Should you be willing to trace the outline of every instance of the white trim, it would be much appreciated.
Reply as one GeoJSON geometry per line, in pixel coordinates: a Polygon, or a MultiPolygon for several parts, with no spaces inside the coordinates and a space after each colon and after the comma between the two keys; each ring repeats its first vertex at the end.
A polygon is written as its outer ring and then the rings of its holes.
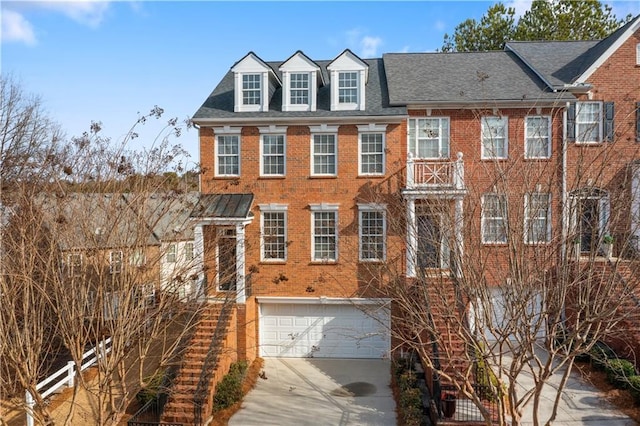
{"type": "Polygon", "coordinates": [[[324,296],[316,297],[289,297],[267,296],[260,296],[256,297],[257,303],[286,304],[344,304],[367,305],[384,305],[392,303],[392,299],[388,298],[350,298],[328,297],[324,296]]]}
{"type": "Polygon", "coordinates": [[[340,205],[339,203],[315,203],[311,204],[310,202],[309,207],[311,211],[331,211],[338,210],[340,205]]]}
{"type": "MultiPolygon", "coordinates": [[[[371,124],[367,126],[358,126],[358,176],[384,176],[386,172],[386,125],[377,125],[371,124]],[[381,156],[381,172],[363,172],[362,167],[362,158],[363,154],[362,149],[362,137],[364,134],[371,135],[381,135],[382,152],[380,152],[381,156]]],[[[377,153],[369,153],[366,155],[377,155],[377,153]]]]}
{"type": "Polygon", "coordinates": [[[311,262],[336,263],[339,258],[339,252],[338,248],[339,244],[339,210],[338,208],[339,204],[334,204],[323,203],[319,204],[310,204],[310,222],[311,240],[311,262]],[[332,235],[335,239],[333,247],[334,255],[332,258],[316,258],[315,240],[316,236],[315,231],[315,221],[316,223],[315,214],[317,213],[333,213],[334,217],[334,231],[332,235]]]}
{"type": "Polygon", "coordinates": [[[288,209],[288,204],[269,203],[267,204],[258,204],[259,209],[262,211],[287,211],[288,209]]]}
{"type": "Polygon", "coordinates": [[[219,126],[211,127],[214,132],[215,135],[240,135],[242,130],[242,126],[232,126],[226,125],[224,126],[219,126]]]}
{"type": "Polygon", "coordinates": [[[543,245],[551,242],[552,230],[552,210],[551,206],[552,202],[552,194],[549,192],[535,192],[524,193],[524,220],[523,227],[524,225],[523,233],[524,243],[527,245],[543,245]],[[532,196],[547,196],[547,206],[545,218],[546,224],[546,231],[544,240],[539,241],[531,240],[529,238],[529,233],[531,226],[531,222],[541,219],[539,216],[534,217],[530,217],[529,213],[530,207],[530,201],[532,196]]]}
{"type": "MultiPolygon", "coordinates": [[[[214,176],[219,177],[237,177],[241,175],[241,137],[239,132],[234,133],[222,133],[214,135],[214,176]],[[221,173],[219,171],[219,137],[237,137],[237,158],[238,168],[237,173],[233,174],[221,173]]],[[[225,156],[231,157],[232,155],[228,154],[225,156]]]]}
{"type": "Polygon", "coordinates": [[[428,116],[426,117],[413,117],[407,120],[407,152],[413,154],[414,158],[427,159],[445,159],[450,157],[450,148],[451,140],[450,142],[451,124],[450,117],[446,116],[436,117],[428,116]],[[438,140],[438,155],[434,157],[422,157],[418,155],[420,150],[418,146],[418,126],[420,120],[431,120],[438,121],[438,129],[439,133],[438,140]],[[415,127],[415,140],[412,141],[410,135],[412,122],[415,127]],[[443,131],[443,124],[445,121],[447,125],[447,129],[446,136],[443,131]],[[413,144],[413,153],[412,150],[412,142],[413,144]]]}
{"type": "Polygon", "coordinates": [[[605,117],[604,116],[604,101],[590,100],[588,101],[581,101],[575,102],[574,132],[575,140],[575,144],[580,145],[590,145],[599,144],[604,142],[604,137],[603,130],[605,117]],[[581,106],[588,104],[597,104],[599,107],[597,122],[598,124],[598,131],[597,140],[581,140],[579,137],[580,133],[578,130],[578,119],[581,106]]]}
{"type": "Polygon", "coordinates": [[[260,214],[260,258],[262,262],[270,263],[271,262],[286,262],[288,258],[288,249],[287,245],[288,237],[288,211],[287,213],[288,206],[281,204],[269,204],[267,205],[263,204],[259,206],[261,211],[260,214]],[[283,257],[279,258],[265,258],[265,250],[264,217],[264,213],[279,213],[283,215],[282,222],[283,220],[283,236],[284,240],[283,245],[283,257]]]}
{"type": "Polygon", "coordinates": [[[640,66],[640,42],[636,44],[636,65],[640,66]]]}
{"type": "Polygon", "coordinates": [[[387,212],[385,204],[378,204],[373,203],[369,204],[358,204],[358,253],[360,262],[381,262],[386,260],[387,246],[387,212]],[[382,252],[380,258],[363,258],[363,239],[362,226],[363,222],[362,217],[363,213],[374,213],[382,215],[382,232],[380,236],[382,239],[382,252]]]}
{"type": "MultiPolygon", "coordinates": [[[[316,177],[336,177],[338,174],[338,139],[337,126],[329,126],[323,125],[321,126],[309,126],[311,131],[310,138],[310,175],[316,177]],[[333,163],[334,173],[315,173],[315,159],[316,153],[314,149],[315,141],[315,136],[332,136],[334,148],[333,157],[333,163]],[[330,129],[327,131],[318,131],[317,128],[323,128],[330,129]],[[335,131],[329,131],[335,129],[335,131]]],[[[329,154],[318,153],[318,155],[327,155],[329,154]]]]}
{"type": "MultiPolygon", "coordinates": [[[[262,177],[282,177],[286,176],[287,156],[287,145],[286,126],[285,128],[285,132],[279,133],[272,131],[276,126],[269,126],[273,129],[267,132],[262,132],[262,130],[266,128],[260,128],[261,132],[259,140],[259,175],[262,177]],[[265,155],[264,150],[264,137],[282,137],[283,147],[283,153],[280,155],[282,156],[283,168],[282,173],[265,173],[264,166],[264,159],[265,155]]],[[[271,156],[276,157],[276,154],[270,154],[271,156]]],[[[277,157],[281,157],[278,154],[277,157]]]]}
{"type": "Polygon", "coordinates": [[[248,118],[242,117],[209,118],[193,119],[191,120],[194,124],[207,127],[218,124],[227,124],[231,123],[241,126],[254,126],[258,123],[272,124],[293,125],[297,126],[302,125],[307,125],[311,123],[319,123],[335,125],[353,124],[356,125],[365,122],[376,122],[388,124],[400,124],[409,117],[406,113],[401,115],[371,116],[370,115],[336,116],[328,117],[324,116],[294,117],[290,115],[284,115],[277,117],[265,117],[257,116],[248,118]]]}
{"type": "Polygon", "coordinates": [[[312,126],[308,126],[311,133],[338,133],[339,127],[339,125],[335,125],[321,124],[322,125],[312,126]]]}
{"type": "MultiPolygon", "coordinates": [[[[538,115],[529,115],[525,116],[524,135],[524,151],[525,159],[550,159],[552,152],[552,135],[551,116],[547,115],[540,115],[538,112],[538,115]],[[542,157],[538,156],[528,156],[528,142],[529,136],[527,133],[528,129],[527,120],[530,119],[539,119],[547,119],[548,147],[546,156],[542,157]]],[[[537,138],[540,139],[539,135],[537,138]]]]}
{"type": "Polygon", "coordinates": [[[509,238],[508,231],[509,233],[508,214],[508,205],[505,206],[505,212],[498,212],[502,214],[507,214],[507,216],[502,215],[498,216],[485,216],[485,198],[488,196],[497,197],[499,198],[499,202],[504,200],[505,204],[509,202],[505,193],[490,192],[481,195],[481,242],[485,245],[503,245],[508,243],[509,238]],[[505,236],[504,241],[492,240],[485,239],[485,219],[494,219],[492,220],[500,219],[503,223],[505,231],[505,236]]]}
{"type": "MultiPolygon", "coordinates": [[[[481,130],[480,134],[481,138],[481,160],[503,160],[509,158],[508,144],[509,140],[509,121],[507,116],[495,116],[483,116],[481,119],[481,130]],[[493,155],[488,155],[485,151],[485,144],[484,131],[485,127],[490,119],[492,120],[494,119],[498,120],[502,123],[504,134],[503,138],[504,140],[504,156],[498,156],[493,153],[493,155]]],[[[490,142],[493,142],[493,136],[491,135],[490,142]]]]}
{"type": "Polygon", "coordinates": [[[594,72],[608,60],[610,56],[622,46],[636,31],[640,29],[640,18],[636,16],[635,18],[635,23],[629,26],[625,31],[589,68],[582,74],[575,79],[576,82],[583,82],[589,79],[594,72]]]}

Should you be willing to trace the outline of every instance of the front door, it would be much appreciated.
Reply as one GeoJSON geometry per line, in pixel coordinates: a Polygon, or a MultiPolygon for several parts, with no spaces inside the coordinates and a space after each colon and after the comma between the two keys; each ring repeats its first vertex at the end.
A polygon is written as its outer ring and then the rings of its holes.
{"type": "Polygon", "coordinates": [[[444,235],[442,224],[442,217],[440,214],[426,213],[422,213],[417,216],[418,245],[417,262],[418,267],[422,269],[429,268],[449,268],[449,252],[444,235]]]}
{"type": "Polygon", "coordinates": [[[223,228],[218,230],[217,257],[217,271],[218,291],[236,291],[236,258],[237,254],[236,235],[234,228],[223,228]]]}
{"type": "Polygon", "coordinates": [[[600,223],[599,200],[594,198],[588,198],[584,199],[580,199],[578,208],[579,214],[578,222],[579,230],[580,249],[581,253],[586,253],[591,252],[597,249],[600,236],[599,221],[600,223]]]}

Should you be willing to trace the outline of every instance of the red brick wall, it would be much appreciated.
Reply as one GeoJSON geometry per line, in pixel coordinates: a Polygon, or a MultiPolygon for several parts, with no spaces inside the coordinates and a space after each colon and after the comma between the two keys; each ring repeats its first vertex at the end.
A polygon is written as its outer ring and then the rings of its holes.
{"type": "MultiPolygon", "coordinates": [[[[247,272],[253,270],[251,281],[253,295],[328,297],[346,297],[360,295],[357,277],[358,253],[358,202],[386,202],[398,195],[398,186],[389,187],[390,177],[404,168],[406,156],[405,125],[391,124],[386,127],[386,175],[381,177],[358,177],[358,128],[354,125],[341,125],[338,132],[338,177],[310,177],[310,154],[311,134],[308,126],[288,126],[286,142],[286,178],[259,177],[260,134],[257,127],[243,127],[241,137],[241,176],[236,179],[214,178],[214,136],[211,129],[201,128],[202,191],[206,193],[219,192],[253,193],[255,197],[252,212],[255,220],[246,227],[247,254],[246,259],[247,272]],[[338,203],[339,262],[325,264],[311,262],[311,214],[309,203],[338,203]],[[288,204],[287,219],[288,257],[285,263],[260,262],[260,210],[257,205],[263,203],[288,204]],[[287,280],[277,280],[281,273],[287,280]]],[[[404,235],[389,235],[392,247],[400,247],[399,241],[404,239],[404,235]]],[[[213,271],[215,266],[210,256],[209,271],[213,271]]],[[[210,273],[209,283],[214,275],[210,273]]]]}
{"type": "MultiPolygon", "coordinates": [[[[636,106],[640,99],[640,66],[636,65],[636,46],[640,41],[640,31],[637,31],[587,79],[594,86],[590,95],[592,100],[613,101],[615,108],[614,128],[615,132],[614,141],[593,145],[584,145],[568,144],[568,171],[570,189],[593,185],[608,190],[611,197],[611,230],[617,241],[625,240],[630,226],[629,200],[631,195],[629,166],[633,160],[639,158],[640,145],[636,140],[636,106]]],[[[589,96],[585,95],[580,100],[588,100],[589,96]]]]}

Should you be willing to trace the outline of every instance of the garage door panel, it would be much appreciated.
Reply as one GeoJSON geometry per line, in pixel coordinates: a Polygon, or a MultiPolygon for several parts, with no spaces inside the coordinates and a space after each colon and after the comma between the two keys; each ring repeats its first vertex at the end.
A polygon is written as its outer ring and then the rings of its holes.
{"type": "Polygon", "coordinates": [[[312,357],[379,358],[387,356],[390,348],[390,340],[388,336],[388,310],[377,307],[370,312],[387,314],[382,320],[386,327],[351,304],[331,304],[327,305],[315,304],[276,304],[260,303],[260,343],[262,356],[312,357]]]}

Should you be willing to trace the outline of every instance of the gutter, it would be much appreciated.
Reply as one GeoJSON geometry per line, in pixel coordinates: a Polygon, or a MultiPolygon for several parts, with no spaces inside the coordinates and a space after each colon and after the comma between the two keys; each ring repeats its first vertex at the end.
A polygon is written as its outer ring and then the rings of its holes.
{"type": "Polygon", "coordinates": [[[280,117],[269,116],[263,117],[229,117],[209,118],[191,119],[192,123],[196,125],[206,126],[218,124],[232,124],[236,125],[243,124],[254,126],[258,123],[264,123],[286,125],[295,125],[299,123],[324,123],[329,125],[334,124],[362,124],[363,122],[372,123],[399,124],[409,117],[407,113],[402,115],[369,116],[365,115],[359,116],[312,116],[296,117],[292,116],[280,117]]]}

